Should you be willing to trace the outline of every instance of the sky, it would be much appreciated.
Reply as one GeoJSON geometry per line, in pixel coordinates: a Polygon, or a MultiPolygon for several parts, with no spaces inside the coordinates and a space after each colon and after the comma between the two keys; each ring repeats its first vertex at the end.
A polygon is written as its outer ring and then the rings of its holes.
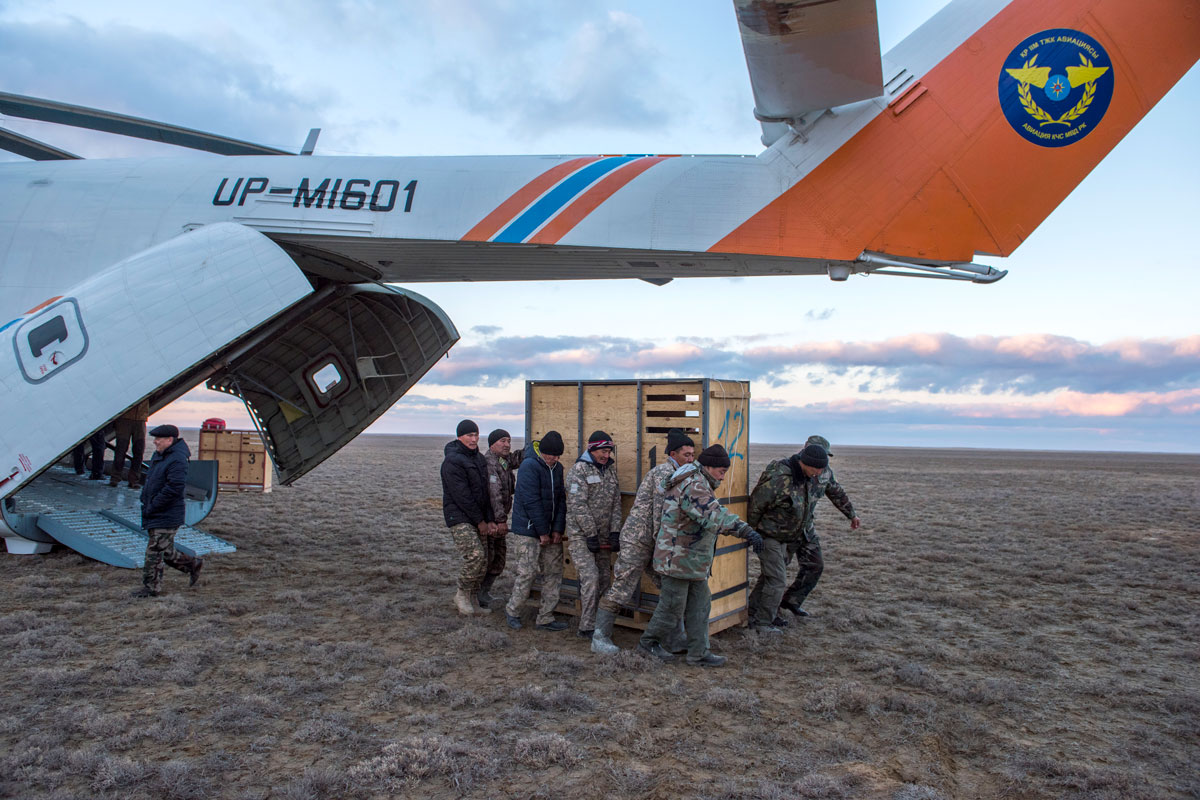
{"type": "MultiPolygon", "coordinates": [[[[371,431],[448,434],[461,417],[522,432],[525,379],[718,378],[752,381],[752,442],[799,442],[812,432],[849,445],[1200,452],[1200,255],[1192,234],[1198,215],[1200,72],[1195,66],[1009,258],[977,258],[1010,272],[994,286],[866,275],[836,284],[823,277],[680,279],[662,288],[636,281],[566,281],[554,283],[424,283],[411,287],[446,309],[463,338],[371,431]]],[[[318,154],[441,155],[632,152],[757,154],[762,149],[732,5],[726,0],[636,2],[497,0],[148,3],[0,0],[0,89],[141,116],[298,151],[310,127],[322,127],[318,154]]],[[[163,146],[0,116],[1,125],[90,158],[142,156],[216,158],[163,146]]],[[[199,388],[154,417],[190,427],[213,415],[245,428],[245,409],[221,396],[199,388]]],[[[881,48],[889,50],[945,4],[937,0],[883,1],[879,9],[881,48]]]]}

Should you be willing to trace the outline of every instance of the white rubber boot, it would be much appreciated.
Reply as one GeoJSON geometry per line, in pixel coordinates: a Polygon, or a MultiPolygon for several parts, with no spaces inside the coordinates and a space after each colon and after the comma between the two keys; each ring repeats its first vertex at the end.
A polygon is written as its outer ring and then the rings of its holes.
{"type": "Polygon", "coordinates": [[[475,615],[475,607],[469,594],[465,591],[460,589],[456,594],[454,598],[454,602],[457,610],[460,614],[467,616],[471,616],[475,615]]]}

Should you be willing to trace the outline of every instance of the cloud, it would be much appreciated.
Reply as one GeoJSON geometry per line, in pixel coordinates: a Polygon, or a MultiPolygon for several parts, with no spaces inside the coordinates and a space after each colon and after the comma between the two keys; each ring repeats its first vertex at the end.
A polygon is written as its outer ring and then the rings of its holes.
{"type": "Polygon", "coordinates": [[[690,338],[664,343],[625,337],[534,336],[508,337],[490,334],[485,342],[459,347],[431,373],[437,382],[454,385],[500,385],[513,379],[598,379],[636,375],[646,377],[720,375],[763,381],[776,387],[797,378],[797,370],[806,369],[818,380],[821,372],[854,376],[870,390],[1039,394],[1063,389],[1089,394],[1178,390],[1200,384],[1200,335],[1178,339],[1120,340],[1098,345],[1071,338],[1046,334],[964,337],[943,333],[907,335],[874,342],[822,341],[783,346],[751,346],[742,351],[710,339],[690,338]]]}
{"type": "Polygon", "coordinates": [[[487,4],[462,10],[471,19],[483,14],[494,20],[491,26],[474,25],[464,31],[475,45],[449,66],[442,63],[424,80],[453,96],[458,104],[492,120],[501,121],[517,134],[536,138],[553,129],[653,129],[662,127],[684,112],[661,98],[679,98],[679,91],[673,91],[654,42],[639,18],[615,10],[599,16],[591,12],[557,11],[549,15],[555,26],[542,37],[529,37],[529,14],[487,4]],[[522,42],[513,42],[514,32],[521,32],[522,42]]]}
{"type": "Polygon", "coordinates": [[[805,318],[811,321],[824,321],[830,319],[835,313],[835,308],[826,308],[821,310],[811,309],[805,313],[805,318]]]}
{"type": "MultiPolygon", "coordinates": [[[[208,49],[170,35],[120,26],[92,27],[78,20],[63,22],[23,23],[0,21],[0,83],[9,91],[143,117],[297,150],[322,98],[297,94],[285,87],[284,78],[269,64],[243,54],[254,50],[247,43],[235,40],[208,49]]],[[[79,146],[82,155],[121,156],[147,152],[144,143],[58,128],[35,138],[54,138],[56,144],[79,146]]]]}

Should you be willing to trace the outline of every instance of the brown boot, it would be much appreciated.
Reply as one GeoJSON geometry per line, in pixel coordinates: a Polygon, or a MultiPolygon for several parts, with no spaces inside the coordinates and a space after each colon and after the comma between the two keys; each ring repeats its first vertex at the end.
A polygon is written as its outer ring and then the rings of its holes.
{"type": "Polygon", "coordinates": [[[141,482],[140,473],[133,470],[130,470],[127,477],[129,489],[137,489],[141,488],[141,482]]]}
{"type": "Polygon", "coordinates": [[[188,570],[189,576],[189,586],[195,586],[198,581],[200,573],[204,563],[202,558],[196,557],[188,570]]]}
{"type": "Polygon", "coordinates": [[[118,475],[114,474],[109,478],[108,486],[114,488],[120,486],[120,480],[118,475]]]}

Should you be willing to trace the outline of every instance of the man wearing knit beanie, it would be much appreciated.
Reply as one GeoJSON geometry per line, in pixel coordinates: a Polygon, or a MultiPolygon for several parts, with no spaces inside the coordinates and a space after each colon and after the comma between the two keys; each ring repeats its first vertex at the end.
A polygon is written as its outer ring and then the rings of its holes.
{"type": "Polygon", "coordinates": [[[552,430],[527,443],[518,473],[512,511],[512,524],[515,571],[512,592],[505,609],[507,626],[517,631],[523,627],[520,616],[538,572],[542,574],[541,600],[536,622],[537,630],[555,632],[568,629],[567,623],[554,618],[554,612],[559,600],[564,562],[562,541],[566,525],[566,499],[562,465],[558,462],[565,449],[561,434],[552,430]]]}
{"type": "Polygon", "coordinates": [[[726,659],[710,653],[708,637],[708,620],[711,610],[711,598],[707,582],[719,533],[747,539],[755,552],[762,547],[763,539],[752,527],[722,506],[714,493],[730,466],[729,454],[718,444],[706,448],[694,463],[680,468],[666,480],[664,508],[653,558],[654,569],[662,576],[661,591],[656,609],[639,643],[640,650],[668,662],[676,658],[662,645],[683,618],[687,640],[687,664],[708,667],[722,666],[726,659]]]}
{"type": "Polygon", "coordinates": [[[612,436],[598,429],[589,436],[586,451],[580,455],[565,476],[567,496],[567,551],[578,572],[581,610],[578,622],[578,636],[589,639],[593,637],[599,597],[608,589],[611,580],[610,553],[620,548],[621,509],[620,494],[612,436]]]}
{"type": "Polygon", "coordinates": [[[789,458],[769,462],[751,494],[747,518],[765,537],[765,545],[760,556],[760,576],[750,596],[751,624],[762,634],[778,634],[786,623],[777,615],[786,591],[786,564],[795,555],[802,561],[801,576],[805,579],[792,586],[794,591],[787,607],[799,616],[808,616],[799,607],[820,576],[820,566],[814,571],[802,565],[820,560],[819,542],[814,531],[815,507],[823,494],[850,520],[851,529],[857,529],[861,523],[849,499],[829,468],[829,455],[826,447],[811,440],[802,450],[789,458]]]}
{"type": "Polygon", "coordinates": [[[465,615],[479,614],[489,612],[477,604],[478,593],[487,572],[486,538],[495,535],[496,529],[487,490],[488,478],[486,459],[478,452],[478,427],[472,420],[462,420],[456,428],[456,437],[444,447],[445,458],[441,466],[441,477],[443,488],[443,509],[446,526],[463,561],[454,602],[459,613],[465,615]]]}
{"type": "Polygon", "coordinates": [[[491,602],[490,589],[499,575],[503,573],[506,564],[508,523],[512,505],[516,473],[522,458],[521,452],[512,452],[510,435],[506,430],[497,428],[490,433],[487,440],[489,445],[484,457],[487,464],[489,501],[492,508],[495,530],[493,534],[484,538],[486,569],[477,597],[480,608],[490,608],[491,602]]]}
{"type": "MultiPolygon", "coordinates": [[[[695,448],[693,441],[680,429],[674,428],[668,431],[666,442],[666,459],[648,471],[641,483],[630,511],[620,531],[617,561],[613,569],[612,585],[600,598],[591,648],[593,652],[601,654],[614,654],[620,650],[611,640],[616,615],[621,606],[631,603],[644,571],[648,570],[655,585],[661,585],[661,580],[651,567],[655,538],[662,515],[664,500],[663,484],[677,469],[694,461],[695,448]]],[[[675,636],[662,645],[671,652],[681,652],[687,647],[681,636],[675,636]]]]}

